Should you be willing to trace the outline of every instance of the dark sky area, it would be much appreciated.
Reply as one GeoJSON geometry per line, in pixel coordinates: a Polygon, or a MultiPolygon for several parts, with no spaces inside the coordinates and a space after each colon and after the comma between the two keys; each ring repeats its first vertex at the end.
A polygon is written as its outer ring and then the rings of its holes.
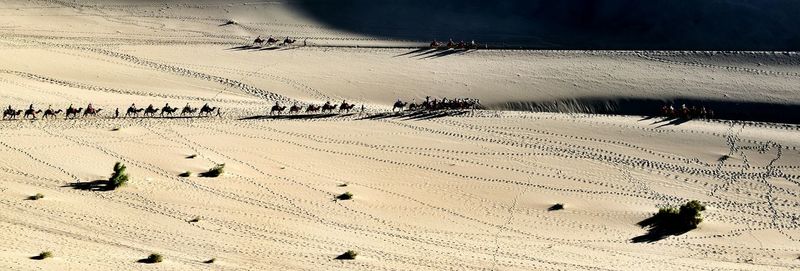
{"type": "Polygon", "coordinates": [[[800,50],[800,0],[493,0],[306,0],[292,2],[297,9],[334,28],[381,37],[426,41],[436,39],[476,40],[481,43],[544,49],[654,49],[677,50],[800,50]]]}

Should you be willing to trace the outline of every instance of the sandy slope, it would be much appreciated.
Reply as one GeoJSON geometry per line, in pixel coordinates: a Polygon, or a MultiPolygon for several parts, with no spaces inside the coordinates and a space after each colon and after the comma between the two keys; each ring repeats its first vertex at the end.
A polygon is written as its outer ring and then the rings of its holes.
{"type": "Polygon", "coordinates": [[[304,16],[281,1],[236,2],[200,1],[171,2],[147,1],[0,1],[0,103],[22,108],[33,102],[39,107],[95,104],[105,110],[98,119],[0,122],[0,269],[21,270],[524,270],[778,270],[800,268],[800,186],[800,139],[796,125],[695,121],[675,126],[661,120],[626,117],[482,111],[458,116],[380,116],[396,98],[421,99],[426,95],[479,97],[485,105],[502,108],[509,104],[590,97],[664,99],[675,97],[784,104],[798,102],[798,55],[769,53],[479,51],[457,54],[391,47],[417,46],[420,42],[385,40],[330,29],[304,16]],[[658,206],[679,204],[692,198],[707,202],[706,220],[697,231],[651,243],[634,243],[630,240],[647,232],[634,224],[651,215],[658,206]],[[368,113],[320,118],[239,120],[264,113],[272,103],[315,103],[341,99],[367,104],[368,113]],[[163,119],[107,119],[113,109],[135,104],[211,104],[223,107],[223,118],[163,119]],[[126,163],[133,178],[129,186],[110,192],[78,190],[70,184],[106,179],[115,161],[126,163]],[[308,47],[244,48],[248,40],[259,34],[308,38],[308,47]],[[218,163],[227,164],[227,174],[221,178],[177,177],[183,171],[201,172],[218,163]],[[167,261],[153,266],[136,262],[154,251],[164,255],[167,261]],[[350,248],[361,253],[355,262],[332,259],[350,248]],[[56,257],[39,262],[28,258],[48,249],[56,257]],[[353,201],[334,201],[334,196],[349,191],[356,195],[353,201]],[[554,203],[565,203],[566,210],[547,211],[554,203]],[[35,192],[46,196],[38,201],[24,200],[35,192]],[[232,19],[239,24],[220,26],[232,19]],[[215,257],[215,264],[201,263],[215,257]]]}

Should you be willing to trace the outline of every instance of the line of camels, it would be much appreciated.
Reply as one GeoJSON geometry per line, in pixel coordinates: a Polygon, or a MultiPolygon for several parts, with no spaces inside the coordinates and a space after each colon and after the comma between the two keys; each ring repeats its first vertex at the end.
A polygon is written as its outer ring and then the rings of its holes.
{"type": "MultiPolygon", "coordinates": [[[[99,112],[104,110],[100,108],[95,108],[90,104],[84,109],[83,107],[77,108],[70,105],[66,110],[59,109],[57,110],[51,108],[35,110],[32,104],[27,110],[18,109],[14,109],[10,106],[4,110],[2,120],[15,120],[20,118],[38,120],[38,115],[43,113],[42,119],[57,118],[63,111],[65,119],[75,119],[80,116],[87,117],[96,117],[99,112]]],[[[184,108],[172,107],[167,104],[160,109],[154,107],[152,104],[146,108],[137,108],[133,103],[126,111],[124,117],[139,117],[140,115],[144,117],[154,117],[160,112],[160,117],[173,117],[179,110],[182,117],[189,116],[193,116],[196,112],[198,117],[208,116],[212,116],[216,113],[217,117],[221,115],[221,110],[217,107],[212,107],[206,104],[199,108],[191,107],[188,103],[184,108]]],[[[115,109],[114,118],[120,117],[119,109],[115,109]]]]}
{"type": "MultiPolygon", "coordinates": [[[[206,104],[201,107],[192,107],[187,103],[183,108],[173,107],[167,103],[163,108],[157,108],[151,104],[145,108],[138,108],[134,103],[130,106],[122,117],[128,118],[147,117],[167,117],[173,117],[179,113],[180,117],[190,117],[194,116],[201,117],[222,116],[221,108],[206,104]]],[[[29,119],[36,120],[41,113],[43,119],[57,118],[60,114],[64,112],[64,119],[75,119],[81,117],[96,117],[103,109],[94,107],[91,103],[85,108],[76,108],[71,105],[66,110],[49,108],[45,110],[35,110],[32,103],[27,110],[15,109],[10,106],[4,110],[2,120],[29,119]]],[[[394,105],[392,111],[398,110],[403,111],[432,110],[446,110],[481,109],[480,101],[476,99],[433,99],[426,97],[425,101],[418,104],[413,102],[409,103],[398,100],[394,105]]],[[[288,114],[313,113],[334,113],[337,109],[339,113],[349,113],[356,108],[356,105],[343,100],[341,104],[333,104],[329,101],[322,105],[309,105],[304,108],[296,103],[290,107],[282,106],[277,102],[270,108],[269,115],[281,115],[288,110],[288,114]]],[[[119,108],[114,111],[113,118],[121,118],[119,108]]],[[[364,112],[365,108],[362,104],[359,111],[364,112]]]]}
{"type": "MultiPolygon", "coordinates": [[[[345,101],[338,105],[333,105],[329,101],[324,104],[320,106],[314,105],[307,105],[305,112],[308,113],[332,113],[338,108],[338,113],[348,113],[357,106],[354,104],[350,104],[345,101]]],[[[285,106],[281,106],[277,101],[276,104],[272,107],[270,111],[270,115],[281,115],[288,108],[285,106]]],[[[288,113],[291,114],[298,114],[302,111],[303,107],[295,104],[289,108],[288,113]]],[[[364,107],[362,104],[361,110],[363,113],[364,107]]]]}

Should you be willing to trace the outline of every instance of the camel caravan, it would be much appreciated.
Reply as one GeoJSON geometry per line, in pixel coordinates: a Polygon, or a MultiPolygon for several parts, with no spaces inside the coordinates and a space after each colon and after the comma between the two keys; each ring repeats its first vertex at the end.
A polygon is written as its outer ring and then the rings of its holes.
{"type": "MultiPolygon", "coordinates": [[[[328,100],[326,103],[320,106],[314,105],[308,105],[305,109],[305,113],[328,113],[333,114],[338,108],[338,113],[343,113],[347,114],[357,106],[355,104],[351,104],[346,101],[342,101],[342,103],[337,105],[332,104],[328,100]]],[[[286,106],[281,106],[277,101],[271,109],[269,115],[282,115],[287,108],[286,106]]],[[[299,114],[303,111],[303,107],[297,104],[295,104],[288,109],[288,114],[299,114]]],[[[361,107],[361,112],[365,111],[363,104],[361,107]]]]}
{"type": "MultiPolygon", "coordinates": [[[[57,118],[62,113],[64,113],[64,119],[76,119],[80,117],[96,117],[104,109],[96,108],[91,103],[85,108],[81,107],[77,108],[71,105],[65,110],[60,109],[56,110],[50,106],[46,109],[36,109],[32,103],[27,110],[15,109],[9,105],[4,111],[2,119],[7,120],[26,119],[37,120],[40,113],[43,119],[57,118]]],[[[187,103],[183,108],[171,107],[168,102],[163,108],[156,108],[151,104],[145,108],[138,108],[133,103],[127,110],[124,117],[151,117],[175,117],[178,113],[182,117],[191,117],[195,116],[200,117],[221,116],[221,110],[217,107],[212,107],[206,104],[199,108],[192,107],[187,103]]],[[[119,118],[121,114],[118,107],[114,113],[113,118],[119,118]]]]}
{"type": "MultiPolygon", "coordinates": [[[[268,47],[276,45],[280,47],[289,46],[294,44],[297,40],[291,38],[287,36],[282,42],[283,43],[278,43],[281,41],[271,36],[270,36],[266,39],[261,38],[261,36],[257,36],[251,45],[255,47],[255,46],[262,47],[266,45],[268,47]]],[[[306,43],[304,40],[304,47],[306,43]]]]}
{"type": "MultiPolygon", "coordinates": [[[[464,42],[463,40],[459,42],[454,42],[452,38],[445,44],[436,40],[432,41],[429,46],[430,49],[441,49],[464,50],[476,50],[480,48],[480,45],[473,40],[469,43],[464,42]]],[[[488,45],[484,45],[483,44],[484,48],[488,48],[488,45]]]]}
{"type": "Polygon", "coordinates": [[[394,103],[392,111],[396,111],[400,112],[407,111],[418,111],[425,110],[429,111],[446,110],[475,110],[483,108],[479,99],[466,98],[452,99],[443,98],[441,99],[432,99],[428,95],[424,102],[416,103],[414,99],[410,102],[404,102],[399,99],[394,103]]]}
{"type": "Polygon", "coordinates": [[[696,119],[714,119],[714,111],[703,106],[699,107],[695,106],[690,107],[685,104],[681,104],[683,105],[677,110],[673,105],[663,105],[659,113],[661,117],[670,118],[678,118],[687,120],[696,119]]]}

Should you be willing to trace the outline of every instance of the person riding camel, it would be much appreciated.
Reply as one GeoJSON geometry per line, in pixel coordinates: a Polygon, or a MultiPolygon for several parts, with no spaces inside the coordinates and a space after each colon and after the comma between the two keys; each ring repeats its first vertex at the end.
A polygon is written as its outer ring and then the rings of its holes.
{"type": "Polygon", "coordinates": [[[147,107],[147,111],[153,111],[154,109],[154,108],[153,104],[151,104],[147,107]]]}
{"type": "Polygon", "coordinates": [[[133,103],[129,108],[129,110],[135,111],[137,109],[135,103],[133,103]]]}
{"type": "Polygon", "coordinates": [[[70,104],[67,110],[67,112],[70,112],[74,110],[73,104],[70,104]]]}
{"type": "Polygon", "coordinates": [[[95,111],[95,110],[92,103],[89,103],[87,107],[86,112],[90,112],[90,113],[95,111]]]}

